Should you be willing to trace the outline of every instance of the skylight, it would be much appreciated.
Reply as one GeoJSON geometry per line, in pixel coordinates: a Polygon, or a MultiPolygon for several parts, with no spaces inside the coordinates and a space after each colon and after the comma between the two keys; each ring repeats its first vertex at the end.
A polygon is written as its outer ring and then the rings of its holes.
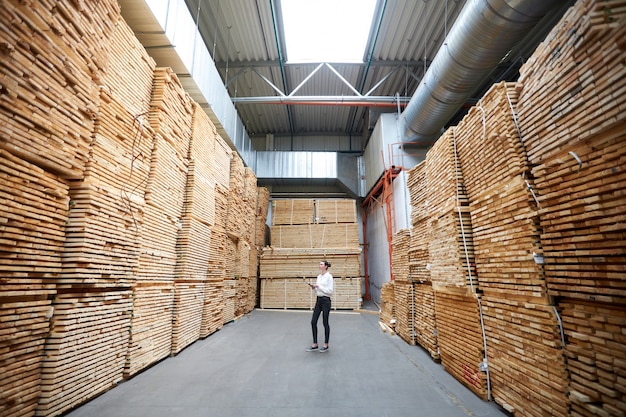
{"type": "Polygon", "coordinates": [[[309,62],[362,62],[377,0],[282,0],[281,4],[286,41],[288,63],[309,62]]]}

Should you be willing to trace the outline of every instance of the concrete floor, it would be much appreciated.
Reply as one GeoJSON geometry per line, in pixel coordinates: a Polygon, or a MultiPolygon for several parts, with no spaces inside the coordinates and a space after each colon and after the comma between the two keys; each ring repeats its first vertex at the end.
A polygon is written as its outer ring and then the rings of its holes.
{"type": "MultiPolygon", "coordinates": [[[[452,377],[419,346],[411,346],[398,337],[381,331],[377,314],[334,311],[330,315],[331,333],[329,352],[305,352],[311,342],[310,311],[283,311],[255,310],[204,339],[195,342],[176,356],[168,358],[69,413],[66,417],[206,417],[210,416],[231,417],[307,417],[311,416],[344,417],[356,416],[425,417],[507,416],[495,403],[483,401],[452,377]]],[[[319,332],[323,340],[323,329],[320,317],[319,332]]]]}

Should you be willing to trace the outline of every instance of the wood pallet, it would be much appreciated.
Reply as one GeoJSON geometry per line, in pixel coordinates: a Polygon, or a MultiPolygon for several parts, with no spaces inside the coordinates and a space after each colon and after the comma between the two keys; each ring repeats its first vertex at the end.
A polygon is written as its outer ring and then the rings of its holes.
{"type": "Polygon", "coordinates": [[[437,342],[440,352],[441,362],[445,369],[449,373],[478,396],[484,400],[488,399],[487,380],[487,374],[479,369],[484,357],[484,347],[479,308],[476,296],[470,292],[468,288],[435,287],[434,292],[437,335],[437,342]]]}
{"type": "Polygon", "coordinates": [[[567,342],[565,350],[569,372],[569,398],[573,415],[588,417],[602,415],[618,416],[626,413],[626,392],[623,381],[623,376],[626,372],[626,343],[623,330],[626,326],[626,308],[622,305],[563,298],[558,304],[567,342]]]}
{"type": "Polygon", "coordinates": [[[487,351],[492,391],[495,401],[509,411],[517,415],[538,416],[563,416],[568,415],[567,383],[568,379],[557,315],[553,306],[491,297],[482,297],[483,318],[487,340],[487,351]]]}
{"type": "MultiPolygon", "coordinates": [[[[307,284],[314,283],[316,278],[310,276],[308,277],[278,278],[264,278],[260,279],[260,307],[271,309],[307,309],[312,310],[316,302],[316,294],[307,284]]],[[[361,293],[361,277],[345,277],[333,276],[334,280],[334,292],[331,298],[331,306],[332,310],[354,309],[360,308],[362,304],[361,293]]]]}
{"type": "Polygon", "coordinates": [[[57,415],[109,389],[122,380],[125,361],[125,355],[129,340],[129,331],[133,306],[131,289],[107,289],[102,291],[86,292],[59,292],[54,302],[54,313],[49,334],[45,346],[45,356],[42,369],[41,394],[35,415],[57,415]]]}
{"type": "Polygon", "coordinates": [[[285,248],[336,248],[359,247],[359,225],[356,223],[326,223],[324,224],[288,225],[279,225],[271,227],[271,245],[276,247],[285,248]]]}

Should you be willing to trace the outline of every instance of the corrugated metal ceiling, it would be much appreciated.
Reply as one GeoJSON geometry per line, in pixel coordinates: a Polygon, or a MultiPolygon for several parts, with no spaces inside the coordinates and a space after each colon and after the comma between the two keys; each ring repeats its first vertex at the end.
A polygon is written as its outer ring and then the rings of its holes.
{"type": "MultiPolygon", "coordinates": [[[[383,111],[396,111],[397,102],[374,107],[336,102],[325,104],[266,104],[236,101],[242,98],[277,96],[281,93],[288,95],[297,89],[295,96],[318,96],[351,97],[355,95],[351,87],[361,94],[388,98],[397,95],[407,101],[415,91],[428,66],[445,40],[445,36],[456,20],[467,0],[378,0],[363,64],[335,64],[325,65],[312,75],[318,64],[286,64],[280,0],[185,0],[202,36],[250,137],[262,144],[269,133],[275,137],[274,144],[281,150],[317,150],[344,151],[361,152],[374,123],[371,119],[383,111]]],[[[541,24],[507,56],[484,84],[476,87],[475,98],[480,97],[492,83],[505,79],[515,79],[519,67],[545,36],[560,15],[556,13],[541,24]]],[[[462,108],[448,124],[456,124],[465,112],[462,108]]],[[[150,51],[160,65],[169,65],[158,60],[158,48],[150,51]]]]}

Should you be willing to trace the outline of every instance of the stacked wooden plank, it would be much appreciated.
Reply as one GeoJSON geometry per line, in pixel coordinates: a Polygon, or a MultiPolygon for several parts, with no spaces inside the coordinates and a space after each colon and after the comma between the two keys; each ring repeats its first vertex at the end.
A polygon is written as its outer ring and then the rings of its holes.
{"type": "Polygon", "coordinates": [[[253,170],[249,167],[245,167],[244,172],[243,206],[243,211],[244,215],[243,219],[244,227],[244,231],[242,231],[242,236],[249,244],[254,245],[255,237],[256,215],[258,207],[257,204],[257,193],[258,195],[257,179],[253,170]]]}
{"type": "Polygon", "coordinates": [[[236,303],[235,301],[236,297],[236,280],[232,279],[225,279],[223,282],[223,311],[222,315],[223,325],[231,322],[237,318],[235,313],[236,303]]]}
{"type": "Polygon", "coordinates": [[[93,79],[103,67],[106,56],[104,39],[109,38],[119,17],[119,7],[115,1],[87,5],[59,4],[52,9],[43,6],[33,7],[29,4],[16,1],[4,1],[0,13],[0,19],[4,26],[0,34],[0,42],[3,46],[0,64],[0,75],[2,91],[0,102],[0,124],[2,128],[0,146],[23,159],[68,179],[81,179],[92,136],[93,118],[97,111],[98,87],[93,79]],[[80,26],[86,23],[95,30],[83,31],[80,26]]]}
{"type": "Polygon", "coordinates": [[[624,376],[626,372],[626,343],[624,332],[626,325],[626,309],[623,304],[604,304],[564,298],[559,304],[565,335],[567,339],[566,352],[570,380],[569,389],[569,397],[571,401],[571,415],[587,416],[600,415],[620,416],[626,414],[626,405],[624,389],[624,376]]]}
{"type": "Polygon", "coordinates": [[[281,225],[293,225],[314,223],[315,215],[314,200],[310,199],[286,199],[284,200],[272,200],[272,226],[281,225]]]}
{"type": "Polygon", "coordinates": [[[231,160],[234,156],[233,151],[228,145],[224,139],[216,133],[215,145],[213,149],[206,149],[205,152],[210,153],[213,158],[213,175],[217,184],[219,184],[229,189],[230,180],[231,160]]]}
{"type": "Polygon", "coordinates": [[[329,270],[334,277],[356,277],[360,276],[360,260],[361,248],[313,248],[309,249],[299,248],[286,248],[264,247],[261,255],[260,268],[260,278],[316,277],[319,273],[319,263],[322,259],[331,262],[332,267],[329,270]]]}
{"type": "Polygon", "coordinates": [[[142,220],[143,200],[150,168],[150,158],[153,141],[153,134],[149,126],[141,127],[121,103],[102,88],[98,117],[94,124],[94,137],[82,181],[76,181],[71,184],[71,197],[70,214],[66,232],[63,273],[58,282],[64,286],[84,285],[102,287],[132,285],[137,265],[139,253],[137,238],[142,220]]]}
{"type": "Polygon", "coordinates": [[[292,199],[292,200],[272,200],[272,219],[271,246],[263,248],[259,263],[259,275],[261,279],[260,304],[262,308],[312,308],[315,302],[315,296],[311,305],[312,293],[307,285],[290,285],[288,280],[296,278],[295,283],[301,283],[301,278],[314,279],[319,273],[319,261],[328,260],[332,266],[329,271],[335,279],[335,293],[332,298],[333,308],[358,308],[361,304],[360,260],[361,256],[356,218],[356,200],[340,199],[292,199]],[[263,282],[267,279],[271,280],[286,279],[285,283],[273,282],[263,282]],[[339,287],[339,279],[346,279],[339,287]]]}
{"type": "MultiPolygon", "coordinates": [[[[306,284],[315,282],[315,278],[309,277],[303,277],[299,278],[273,278],[261,279],[260,296],[260,304],[261,308],[277,309],[313,309],[316,302],[316,293],[306,284]]],[[[359,308],[361,304],[361,277],[334,277],[334,292],[331,298],[331,307],[333,310],[354,309],[359,308]]]]}
{"type": "Polygon", "coordinates": [[[380,314],[379,318],[381,322],[390,327],[394,330],[396,321],[395,316],[394,286],[394,281],[390,281],[383,284],[381,288],[381,303],[380,314]]]}
{"type": "Polygon", "coordinates": [[[626,302],[626,247],[624,243],[625,198],[626,178],[621,169],[625,155],[626,131],[625,115],[626,61],[625,29],[626,11],[622,2],[580,0],[564,17],[521,70],[518,112],[523,142],[527,150],[540,207],[541,242],[545,264],[545,277],[548,293],[555,297],[567,335],[565,349],[570,380],[568,390],[572,416],[625,415],[626,394],[618,381],[623,373],[624,352],[623,327],[624,319],[623,306],[626,302]]]}
{"type": "Polygon", "coordinates": [[[358,223],[326,223],[324,224],[284,225],[276,225],[272,227],[272,234],[271,245],[283,248],[334,248],[359,247],[358,223]]]}
{"type": "Polygon", "coordinates": [[[100,85],[105,86],[112,96],[122,104],[126,110],[136,118],[138,122],[147,121],[146,115],[150,109],[151,96],[154,70],[156,69],[156,63],[136,37],[131,28],[121,17],[116,23],[110,38],[104,44],[107,48],[107,60],[105,69],[101,72],[98,81],[100,85]]]}
{"type": "Polygon", "coordinates": [[[50,331],[46,343],[46,355],[43,362],[42,375],[41,394],[36,414],[44,416],[57,415],[109,389],[122,380],[129,337],[130,318],[132,309],[132,291],[128,289],[107,289],[90,292],[78,292],[71,290],[59,290],[54,303],[54,314],[50,331]]]}
{"type": "Polygon", "coordinates": [[[473,247],[472,240],[472,228],[462,172],[456,153],[456,145],[455,128],[450,128],[442,135],[427,153],[424,178],[428,194],[428,227],[430,231],[428,251],[430,260],[430,277],[433,284],[453,286],[476,286],[475,280],[473,247]]]}
{"type": "Polygon", "coordinates": [[[354,200],[350,199],[317,199],[315,202],[315,223],[356,223],[357,219],[356,206],[354,200]]]}
{"type": "Polygon", "coordinates": [[[415,319],[415,302],[414,285],[407,281],[394,281],[394,303],[396,324],[395,329],[396,333],[407,343],[411,345],[416,345],[416,340],[414,327],[415,319]]]}
{"type": "Polygon", "coordinates": [[[0,415],[33,415],[40,393],[42,361],[44,357],[44,344],[49,331],[52,308],[52,300],[56,292],[56,282],[62,271],[62,257],[65,225],[68,219],[69,186],[66,181],[0,148],[0,198],[2,202],[0,213],[0,372],[0,415]]]}
{"type": "Polygon", "coordinates": [[[400,229],[392,238],[392,276],[395,281],[404,282],[412,282],[409,272],[409,252],[411,235],[411,231],[408,229],[400,229]]]}
{"type": "Polygon", "coordinates": [[[470,204],[476,271],[480,282],[482,309],[492,390],[495,400],[509,410],[528,415],[562,415],[567,409],[565,364],[561,349],[558,322],[548,297],[543,266],[535,260],[541,253],[538,206],[531,192],[533,185],[516,121],[517,92],[518,85],[500,83],[493,86],[459,124],[456,130],[457,151],[470,204]],[[510,383],[518,380],[510,375],[534,375],[540,367],[541,374],[517,384],[510,383]],[[548,359],[550,366],[541,366],[548,359]],[[541,334],[541,340],[537,340],[536,334],[541,334]]]}
{"type": "Polygon", "coordinates": [[[247,224],[246,217],[247,210],[245,209],[243,200],[245,189],[245,168],[242,158],[234,151],[230,167],[230,181],[227,208],[228,206],[227,215],[228,221],[226,224],[226,231],[232,236],[238,238],[246,238],[251,227],[247,224]]]}
{"type": "Polygon", "coordinates": [[[458,380],[483,399],[487,399],[488,395],[487,388],[487,375],[480,370],[478,365],[482,363],[485,354],[480,321],[475,319],[480,315],[479,307],[475,297],[467,288],[442,287],[435,288],[435,307],[438,333],[437,340],[441,353],[441,361],[446,370],[458,380]]]}
{"type": "Polygon", "coordinates": [[[415,341],[421,346],[428,351],[434,361],[440,361],[440,352],[438,340],[437,321],[436,323],[435,295],[433,287],[430,282],[413,282],[413,298],[414,302],[413,311],[413,317],[415,341]]]}
{"type": "Polygon", "coordinates": [[[268,234],[269,229],[266,223],[267,221],[268,212],[270,195],[269,190],[265,187],[257,187],[257,201],[255,229],[254,244],[258,247],[263,247],[269,243],[268,234]]]}
{"type": "Polygon", "coordinates": [[[151,108],[148,119],[155,134],[150,170],[146,189],[144,214],[139,239],[140,248],[139,267],[136,276],[138,285],[150,282],[150,286],[136,285],[134,289],[134,309],[130,348],[127,361],[127,375],[139,370],[136,364],[149,365],[151,361],[157,361],[172,354],[172,318],[176,284],[177,239],[181,228],[187,178],[192,116],[193,109],[190,98],[185,94],[177,77],[170,68],[157,68],[155,72],[151,108]],[[138,326],[135,322],[143,319],[148,314],[151,320],[150,325],[138,326]],[[160,292],[162,296],[143,301],[142,297],[151,295],[155,291],[160,292]],[[162,338],[161,334],[169,334],[169,339],[162,338]]]}
{"type": "Polygon", "coordinates": [[[226,279],[226,256],[229,239],[226,233],[226,228],[228,203],[228,196],[229,192],[228,188],[220,183],[216,183],[214,197],[215,195],[215,220],[212,230],[209,251],[209,256],[207,268],[207,278],[205,290],[205,299],[202,316],[201,337],[205,337],[220,329],[226,321],[223,316],[224,312],[225,288],[224,280],[226,279]]]}
{"type": "Polygon", "coordinates": [[[414,282],[431,283],[430,270],[429,239],[430,239],[429,224],[426,217],[414,223],[411,230],[411,234],[408,251],[408,259],[410,279],[414,282]]]}

